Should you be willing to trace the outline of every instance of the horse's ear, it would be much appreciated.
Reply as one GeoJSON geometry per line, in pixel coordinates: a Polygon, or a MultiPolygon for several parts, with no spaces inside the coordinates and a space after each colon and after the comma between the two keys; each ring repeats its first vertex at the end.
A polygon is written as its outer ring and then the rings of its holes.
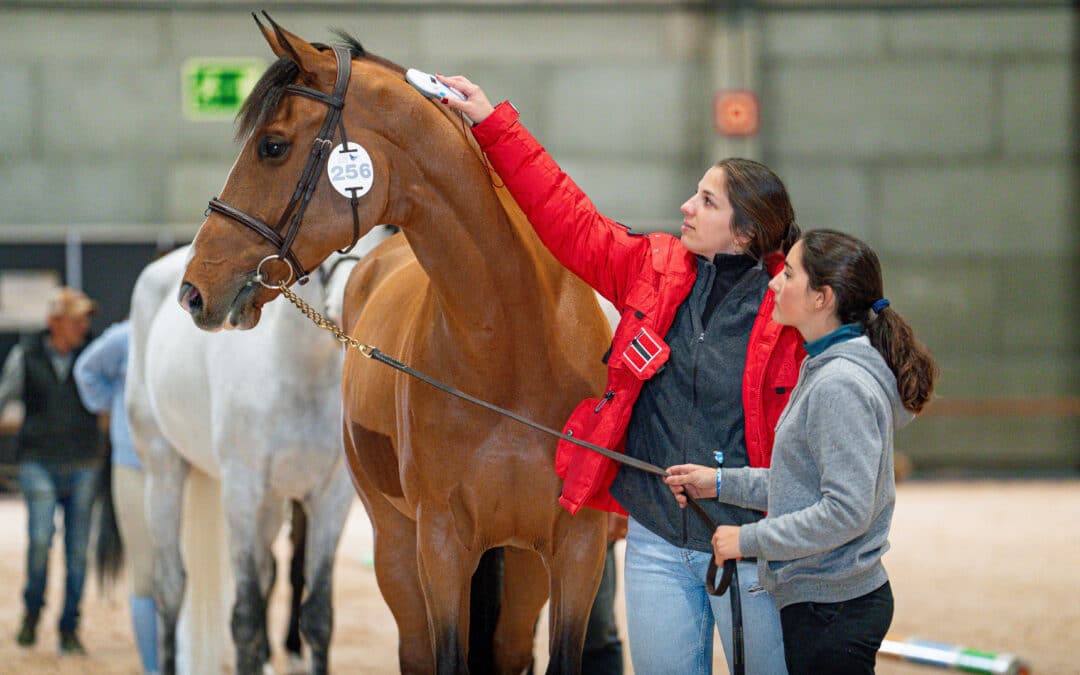
{"type": "Polygon", "coordinates": [[[318,75],[320,71],[319,64],[325,62],[326,56],[307,41],[284,29],[271,18],[267,13],[263,12],[264,17],[271,24],[269,28],[263,24],[255,13],[251,13],[261,32],[272,50],[277,57],[286,56],[298,66],[302,78],[309,83],[315,83],[319,79],[318,75]]]}

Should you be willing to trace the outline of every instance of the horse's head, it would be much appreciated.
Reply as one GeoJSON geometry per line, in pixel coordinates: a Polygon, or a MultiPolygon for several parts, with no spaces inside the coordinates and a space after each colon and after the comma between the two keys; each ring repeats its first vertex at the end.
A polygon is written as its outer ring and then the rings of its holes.
{"type": "Polygon", "coordinates": [[[423,98],[404,82],[403,71],[381,59],[365,56],[358,42],[349,38],[349,46],[332,48],[312,44],[288,32],[270,20],[271,26],[258,25],[278,60],[264,74],[245,103],[238,119],[238,136],[246,139],[219,197],[211,200],[206,217],[194,241],[178,298],[201,329],[250,328],[258,323],[263,305],[278,295],[278,285],[306,281],[306,276],[335,250],[349,247],[376,224],[396,220],[387,208],[391,201],[391,165],[399,152],[384,132],[387,121],[409,96],[415,108],[424,104],[423,98]]]}

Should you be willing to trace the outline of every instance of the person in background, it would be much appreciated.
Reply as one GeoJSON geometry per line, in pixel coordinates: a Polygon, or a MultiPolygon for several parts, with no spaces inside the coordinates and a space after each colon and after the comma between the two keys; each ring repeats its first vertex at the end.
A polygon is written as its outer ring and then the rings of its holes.
{"type": "Polygon", "coordinates": [[[787,668],[791,674],[835,674],[874,673],[876,653],[893,618],[893,597],[882,557],[889,547],[888,536],[895,503],[893,435],[929,402],[938,370],[930,353],[884,296],[878,256],[863,241],[837,231],[819,230],[806,233],[792,248],[782,272],[769,283],[776,299],[772,317],[777,323],[798,328],[808,353],[795,388],[777,427],[771,468],[719,468],[685,464],[669,467],[666,481],[681,506],[686,506],[685,492],[696,498],[718,497],[719,501],[768,512],[763,521],[717,527],[712,540],[716,562],[750,556],[758,558],[760,578],[780,609],[787,668]]]}
{"type": "Polygon", "coordinates": [[[0,410],[11,400],[22,400],[26,413],[17,437],[18,479],[28,512],[27,578],[23,593],[25,611],[16,642],[25,647],[36,643],[39,618],[44,605],[50,547],[55,530],[54,517],[57,505],[62,507],[64,516],[65,586],[64,604],[59,624],[61,655],[86,653],[78,637],[79,610],[85,579],[91,514],[101,462],[100,439],[96,416],[81,403],[72,375],[73,364],[86,345],[96,304],[80,290],[63,286],[50,297],[47,306],[47,330],[25,336],[10,350],[0,377],[0,410]]]}
{"type": "MultiPolygon", "coordinates": [[[[708,168],[683,206],[682,237],[660,233],[636,234],[601,214],[519,121],[517,112],[507,101],[494,108],[480,87],[462,77],[439,77],[466,97],[442,102],[473,120],[472,134],[546,246],[561,263],[614,304],[621,314],[608,360],[608,383],[600,397],[580,403],[563,431],[655,465],[715,461],[726,466],[769,466],[774,428],[804,355],[798,332],[771,322],[772,301],[766,287],[799,232],[786,187],[770,169],[750,159],[728,158],[708,168]]],[[[730,670],[734,663],[730,598],[709,596],[705,584],[712,552],[712,528],[678,508],[660,477],[616,464],[612,460],[560,441],[555,468],[564,481],[560,503],[572,513],[584,506],[629,514],[625,566],[625,593],[630,655],[635,673],[711,673],[714,626],[718,626],[730,670]]],[[[783,674],[785,666],[779,614],[771,597],[760,587],[756,565],[748,561],[738,563],[747,673],[783,674]]],[[[715,522],[733,525],[755,522],[765,516],[760,510],[713,503],[702,504],[715,522]]]]}
{"type": "Polygon", "coordinates": [[[112,455],[112,492],[127,560],[130,589],[129,604],[136,642],[144,673],[157,673],[157,612],[152,596],[153,551],[144,506],[144,472],[132,444],[125,406],[125,387],[130,336],[130,324],[126,320],[111,326],[98,338],[89,344],[76,361],[74,374],[79,393],[86,407],[100,414],[108,414],[112,455]]]}

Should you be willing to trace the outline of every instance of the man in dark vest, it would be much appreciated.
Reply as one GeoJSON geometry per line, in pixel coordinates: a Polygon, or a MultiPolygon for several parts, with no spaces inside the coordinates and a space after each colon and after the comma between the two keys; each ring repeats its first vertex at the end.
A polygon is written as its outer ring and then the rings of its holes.
{"type": "Polygon", "coordinates": [[[26,612],[16,641],[23,647],[36,643],[36,629],[44,603],[49,552],[55,528],[54,515],[58,504],[63,508],[66,579],[64,606],[59,622],[60,654],[85,654],[77,635],[80,602],[85,579],[91,511],[101,459],[97,417],[83,406],[71,371],[76,358],[88,342],[91,315],[97,306],[80,290],[65,287],[55,292],[48,302],[47,330],[24,337],[9,353],[0,380],[0,411],[12,399],[22,400],[26,412],[18,437],[19,484],[27,506],[29,527],[26,583],[23,594],[26,612]]]}

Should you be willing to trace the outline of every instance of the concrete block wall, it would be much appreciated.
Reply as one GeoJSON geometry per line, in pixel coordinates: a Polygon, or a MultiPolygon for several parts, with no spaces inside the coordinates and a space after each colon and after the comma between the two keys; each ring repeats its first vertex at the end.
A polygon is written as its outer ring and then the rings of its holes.
{"type": "MultiPolygon", "coordinates": [[[[951,398],[1077,396],[1080,367],[1074,332],[1076,220],[1071,170],[1073,12],[1063,8],[1033,10],[752,12],[756,88],[762,105],[761,136],[746,148],[773,166],[789,185],[803,228],[832,226],[868,239],[883,256],[888,294],[939,356],[944,370],[940,394],[951,398]]],[[[280,24],[311,40],[330,41],[332,25],[354,33],[369,50],[408,66],[470,75],[495,99],[512,98],[527,124],[604,211],[628,224],[675,229],[680,205],[711,161],[712,111],[718,15],[705,4],[593,2],[561,8],[555,3],[484,3],[451,10],[381,2],[343,10],[341,3],[266,4],[280,24]]],[[[116,6],[89,1],[78,9],[0,7],[0,226],[83,223],[190,224],[200,222],[207,198],[217,194],[238,151],[231,122],[191,122],[181,115],[180,71],[189,57],[272,57],[244,7],[161,2],[116,6]]],[[[983,437],[970,429],[1008,429],[1001,436],[1010,465],[1080,465],[1080,423],[1075,419],[932,419],[903,436],[919,465],[928,468],[979,457],[983,437]],[[1038,438],[1038,452],[1023,444],[1038,438]]]]}
{"type": "MultiPolygon", "coordinates": [[[[887,295],[934,351],[943,369],[939,392],[943,399],[1075,397],[1080,392],[1075,273],[1078,247],[1072,148],[1075,117],[1071,65],[1075,15],[1064,7],[1026,11],[946,11],[771,14],[763,22],[760,64],[764,105],[764,155],[788,181],[803,228],[834,227],[867,238],[882,256],[887,295]]],[[[1066,416],[929,417],[916,423],[899,441],[922,469],[958,465],[1009,468],[1080,467],[1080,419],[1066,416]]]]}
{"type": "MultiPolygon", "coordinates": [[[[0,201],[9,206],[0,212],[0,225],[37,223],[198,222],[207,199],[218,191],[237,152],[231,122],[192,122],[181,115],[180,74],[183,63],[191,57],[257,57],[271,63],[272,57],[246,9],[208,11],[184,8],[185,3],[147,4],[141,9],[106,9],[89,2],[84,10],[0,9],[0,83],[6,95],[0,105],[0,201]]],[[[367,49],[405,65],[431,71],[467,73],[485,86],[494,99],[512,98],[527,122],[568,167],[581,167],[582,183],[603,207],[625,219],[678,222],[678,204],[701,169],[687,170],[686,143],[697,123],[685,110],[703,108],[709,92],[692,94],[695,105],[686,105],[700,61],[696,45],[687,46],[687,36],[699,39],[695,10],[597,8],[569,11],[542,8],[454,10],[394,11],[392,4],[346,11],[308,7],[300,12],[281,2],[272,12],[278,22],[309,40],[332,41],[331,27],[341,27],[358,37],[367,49]]]]}

